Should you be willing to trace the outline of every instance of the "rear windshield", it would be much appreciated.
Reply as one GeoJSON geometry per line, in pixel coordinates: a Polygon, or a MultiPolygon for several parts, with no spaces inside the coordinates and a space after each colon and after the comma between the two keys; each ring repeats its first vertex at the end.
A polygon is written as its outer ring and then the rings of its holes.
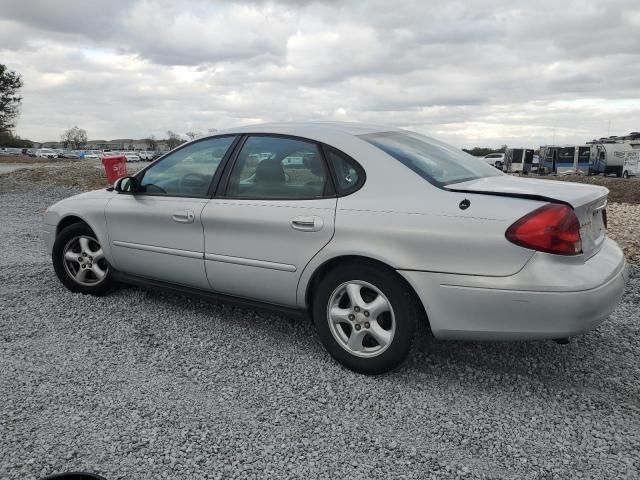
{"type": "Polygon", "coordinates": [[[480,178],[504,175],[496,169],[481,160],[466,153],[459,149],[425,136],[411,132],[379,132],[370,134],[360,135],[360,138],[377,147],[406,166],[431,183],[438,186],[444,186],[480,178]]]}

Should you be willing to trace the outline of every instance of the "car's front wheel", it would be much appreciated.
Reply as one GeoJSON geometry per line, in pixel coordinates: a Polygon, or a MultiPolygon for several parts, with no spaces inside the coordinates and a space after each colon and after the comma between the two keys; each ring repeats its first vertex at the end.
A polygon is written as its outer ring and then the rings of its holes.
{"type": "Polygon", "coordinates": [[[112,289],[114,282],[111,275],[111,269],[104,255],[102,247],[91,229],[86,224],[76,223],[65,228],[57,235],[52,251],[52,259],[55,272],[62,283],[72,292],[89,294],[101,296],[107,293],[112,289]]]}
{"type": "Polygon", "coordinates": [[[319,335],[327,351],[339,362],[349,369],[366,374],[379,374],[392,370],[401,364],[409,353],[414,335],[415,327],[420,311],[412,291],[394,272],[365,263],[345,266],[331,271],[323,278],[315,292],[313,310],[314,321],[319,335]]]}

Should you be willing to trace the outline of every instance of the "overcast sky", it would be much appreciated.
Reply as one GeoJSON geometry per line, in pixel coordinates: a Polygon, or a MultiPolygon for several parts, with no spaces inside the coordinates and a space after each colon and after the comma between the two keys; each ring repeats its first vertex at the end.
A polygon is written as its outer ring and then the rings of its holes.
{"type": "Polygon", "coordinates": [[[36,141],[57,140],[63,130],[76,124],[86,129],[90,139],[162,137],[168,129],[181,133],[270,121],[321,120],[364,121],[413,129],[462,146],[522,145],[537,146],[554,140],[572,143],[606,135],[640,130],[640,11],[637,0],[489,1],[359,0],[263,2],[116,0],[0,0],[0,61],[24,76],[22,111],[16,133],[36,141]]]}

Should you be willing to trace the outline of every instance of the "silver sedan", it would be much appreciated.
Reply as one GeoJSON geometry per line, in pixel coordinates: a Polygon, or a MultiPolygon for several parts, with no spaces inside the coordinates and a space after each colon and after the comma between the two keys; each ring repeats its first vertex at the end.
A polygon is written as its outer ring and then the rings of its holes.
{"type": "Polygon", "coordinates": [[[288,314],[311,317],[328,352],[346,367],[367,374],[383,373],[399,365],[409,352],[417,323],[426,321],[435,337],[472,340],[527,339],[564,339],[596,327],[614,310],[622,294],[627,276],[625,257],[606,232],[606,206],[608,190],[602,187],[511,177],[447,144],[409,131],[358,124],[299,123],[252,126],[228,130],[179,146],[133,176],[119,179],[112,188],[85,193],[62,201],[49,208],[44,218],[47,243],[58,278],[70,291],[104,295],[118,282],[147,286],[273,309],[288,314]]]}

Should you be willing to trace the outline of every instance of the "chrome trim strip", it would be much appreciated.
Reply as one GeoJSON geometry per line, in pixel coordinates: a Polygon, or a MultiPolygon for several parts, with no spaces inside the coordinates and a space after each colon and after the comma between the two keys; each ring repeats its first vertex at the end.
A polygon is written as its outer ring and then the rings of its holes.
{"type": "Polygon", "coordinates": [[[198,252],[164,247],[120,241],[113,241],[113,245],[115,246],[150,252],[159,253],[177,256],[198,259],[203,259],[203,252],[198,252]]]}
{"type": "Polygon", "coordinates": [[[290,272],[294,272],[297,270],[294,265],[272,262],[261,260],[230,256],[209,253],[205,253],[204,258],[207,260],[246,266],[249,266],[274,270],[290,272]]]}

